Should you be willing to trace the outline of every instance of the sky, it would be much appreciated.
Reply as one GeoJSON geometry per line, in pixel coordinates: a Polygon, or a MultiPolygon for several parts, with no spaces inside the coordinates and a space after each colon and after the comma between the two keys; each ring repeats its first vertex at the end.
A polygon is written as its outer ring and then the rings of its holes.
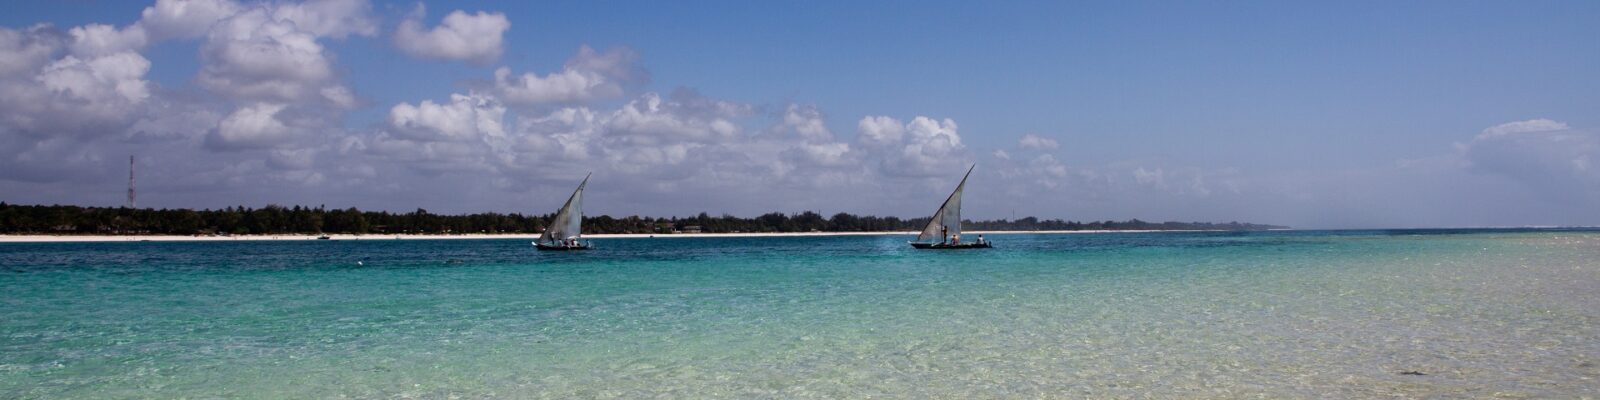
{"type": "Polygon", "coordinates": [[[126,205],[128,156],[137,157],[138,206],[160,208],[301,205],[398,211],[551,213],[591,171],[585,207],[589,214],[668,216],[817,212],[916,217],[932,214],[969,165],[976,165],[962,203],[967,219],[1033,217],[1075,220],[1242,221],[1308,228],[1366,228],[1600,225],[1600,23],[1600,3],[1590,1],[1120,2],[438,2],[162,0],[151,3],[112,1],[19,2],[0,12],[0,201],[16,204],[126,205]]]}

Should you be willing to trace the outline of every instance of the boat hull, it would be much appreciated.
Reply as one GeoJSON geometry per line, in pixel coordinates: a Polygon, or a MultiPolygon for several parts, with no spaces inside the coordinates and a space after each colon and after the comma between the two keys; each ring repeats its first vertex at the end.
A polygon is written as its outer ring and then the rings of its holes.
{"type": "Polygon", "coordinates": [[[586,244],[581,244],[572,246],[562,245],[550,245],[534,242],[534,244],[538,250],[547,251],[569,251],[586,250],[590,249],[590,246],[586,244]]]}
{"type": "Polygon", "coordinates": [[[992,248],[992,242],[952,244],[946,243],[925,243],[911,242],[910,244],[917,249],[947,249],[951,250],[960,249],[971,249],[992,248]]]}

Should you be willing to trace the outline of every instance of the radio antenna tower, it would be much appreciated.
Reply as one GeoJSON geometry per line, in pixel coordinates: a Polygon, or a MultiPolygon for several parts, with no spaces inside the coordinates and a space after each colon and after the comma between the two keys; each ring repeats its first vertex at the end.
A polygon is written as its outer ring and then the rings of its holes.
{"type": "Polygon", "coordinates": [[[137,208],[136,198],[135,177],[135,161],[134,156],[130,155],[129,160],[129,177],[127,197],[128,208],[137,208]]]}

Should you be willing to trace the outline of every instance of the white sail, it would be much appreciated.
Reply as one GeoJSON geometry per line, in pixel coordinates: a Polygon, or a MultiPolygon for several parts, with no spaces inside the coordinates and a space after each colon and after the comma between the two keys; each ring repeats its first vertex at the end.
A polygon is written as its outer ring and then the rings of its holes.
{"type": "Polygon", "coordinates": [[[961,200],[965,183],[975,164],[966,174],[949,197],[934,214],[928,224],[919,234],[916,240],[918,242],[941,242],[961,233],[961,200]]]}
{"type": "Polygon", "coordinates": [[[589,176],[586,177],[552,220],[550,225],[540,237],[540,242],[553,243],[568,239],[574,239],[581,236],[581,224],[583,216],[582,209],[582,195],[589,176]]]}

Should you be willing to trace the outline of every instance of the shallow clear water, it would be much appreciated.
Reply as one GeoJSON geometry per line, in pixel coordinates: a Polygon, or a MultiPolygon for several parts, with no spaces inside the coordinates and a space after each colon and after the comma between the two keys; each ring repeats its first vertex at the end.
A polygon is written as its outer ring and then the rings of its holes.
{"type": "Polygon", "coordinates": [[[906,237],[686,238],[597,240],[594,252],[541,253],[519,240],[0,244],[0,398],[350,397],[745,398],[847,397],[950,398],[1037,397],[1576,397],[1600,394],[1600,231],[1311,231],[1307,232],[990,235],[997,249],[917,252],[905,245],[906,237]]]}

